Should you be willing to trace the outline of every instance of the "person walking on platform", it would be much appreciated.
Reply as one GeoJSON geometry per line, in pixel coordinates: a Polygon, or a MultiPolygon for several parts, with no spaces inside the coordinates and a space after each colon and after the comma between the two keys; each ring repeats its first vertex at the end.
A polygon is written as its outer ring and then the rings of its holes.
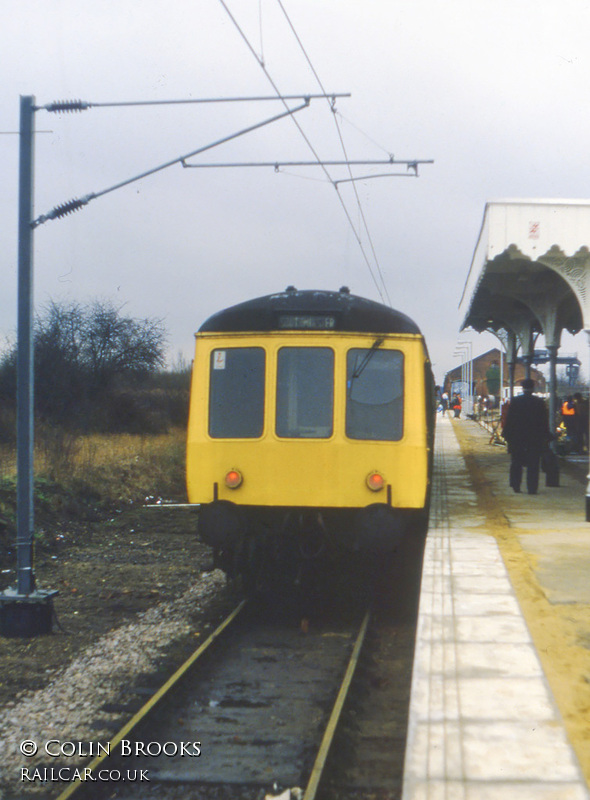
{"type": "Polygon", "coordinates": [[[551,439],[547,410],[544,402],[541,398],[534,395],[535,382],[531,378],[521,381],[523,393],[514,397],[509,405],[502,435],[508,444],[508,450],[511,456],[510,475],[510,485],[515,492],[520,492],[523,468],[527,469],[527,489],[529,494],[536,494],[538,489],[540,460],[542,454],[551,439]]]}

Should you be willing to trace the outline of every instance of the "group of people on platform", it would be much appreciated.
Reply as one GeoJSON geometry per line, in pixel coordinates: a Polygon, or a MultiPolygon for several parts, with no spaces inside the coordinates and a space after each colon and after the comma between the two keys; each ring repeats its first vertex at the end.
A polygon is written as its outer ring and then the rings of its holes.
{"type": "Polygon", "coordinates": [[[458,393],[454,393],[451,399],[449,401],[449,394],[444,390],[439,397],[438,411],[441,412],[442,416],[445,416],[447,410],[451,410],[455,418],[460,418],[462,407],[462,402],[458,393]]]}
{"type": "MultiPolygon", "coordinates": [[[[556,430],[551,430],[548,411],[545,401],[534,394],[535,381],[529,378],[521,381],[522,393],[515,395],[511,401],[502,405],[501,418],[502,437],[506,441],[511,459],[509,475],[509,484],[516,494],[520,492],[524,470],[526,470],[526,486],[529,494],[537,494],[541,461],[544,460],[544,469],[549,473],[552,461],[555,457],[549,445],[563,431],[568,440],[571,452],[584,453],[588,448],[589,402],[579,393],[569,396],[563,402],[560,409],[561,421],[556,430]]],[[[439,399],[439,409],[444,417],[447,409],[453,409],[455,417],[459,417],[461,412],[461,399],[456,393],[450,402],[447,393],[443,391],[439,399]]]]}

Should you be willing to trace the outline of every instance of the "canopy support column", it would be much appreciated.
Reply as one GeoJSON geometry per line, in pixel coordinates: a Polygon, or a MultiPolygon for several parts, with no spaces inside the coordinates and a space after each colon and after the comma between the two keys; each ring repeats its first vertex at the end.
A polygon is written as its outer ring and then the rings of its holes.
{"type": "Polygon", "coordinates": [[[506,362],[508,363],[509,381],[509,398],[510,402],[513,399],[514,395],[515,371],[515,367],[516,365],[514,360],[506,362]]]}
{"type": "Polygon", "coordinates": [[[549,418],[551,433],[554,434],[556,426],[557,398],[557,369],[556,371],[558,346],[545,344],[549,355],[549,418]]]}

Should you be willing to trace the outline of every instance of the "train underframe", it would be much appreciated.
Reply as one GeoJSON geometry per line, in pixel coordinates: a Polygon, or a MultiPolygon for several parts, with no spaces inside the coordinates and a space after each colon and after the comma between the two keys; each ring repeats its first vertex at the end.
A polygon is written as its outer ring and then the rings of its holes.
{"type": "Polygon", "coordinates": [[[380,503],[361,508],[332,508],[239,506],[229,501],[220,500],[201,507],[199,518],[199,538],[213,549],[214,565],[220,568],[232,579],[241,579],[248,593],[255,594],[297,591],[311,595],[327,585],[331,579],[371,581],[377,573],[382,576],[394,568],[398,550],[407,537],[423,539],[427,528],[428,510],[398,509],[380,503]]]}

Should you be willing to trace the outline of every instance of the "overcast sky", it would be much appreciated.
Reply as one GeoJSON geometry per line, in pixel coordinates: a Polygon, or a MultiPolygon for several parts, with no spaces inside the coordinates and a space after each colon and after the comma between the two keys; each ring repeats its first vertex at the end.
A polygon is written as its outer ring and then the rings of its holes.
{"type": "MultiPolygon", "coordinates": [[[[179,164],[95,200],[74,215],[39,226],[35,233],[35,296],[38,309],[51,299],[111,299],[130,316],[162,318],[169,333],[170,360],[192,357],[194,332],[209,315],[228,305],[287,287],[335,289],[347,284],[353,293],[380,301],[379,271],[393,306],[413,318],[425,334],[438,380],[460,361],[453,355],[457,340],[473,339],[475,354],[495,345],[492,337],[459,333],[458,305],[477,240],[486,200],[508,198],[586,198],[590,196],[589,127],[590,51],[590,3],[583,0],[281,0],[231,0],[225,0],[250,48],[218,0],[6,0],[0,37],[3,69],[0,88],[2,132],[19,130],[19,95],[34,95],[39,106],[61,98],[105,102],[275,95],[259,60],[282,94],[309,94],[320,90],[305,53],[326,91],[352,94],[336,101],[336,116],[326,101],[316,100],[296,118],[320,159],[343,159],[337,119],[349,159],[435,159],[420,169],[420,178],[377,178],[356,183],[360,210],[351,183],[334,188],[321,168],[184,169],[179,164]]],[[[103,190],[281,112],[281,102],[102,108],[72,114],[36,113],[35,216],[71,199],[103,190]]],[[[16,283],[18,135],[0,135],[2,220],[0,336],[12,336],[16,327],[16,283]]],[[[287,118],[191,159],[195,162],[314,160],[314,156],[294,123],[287,118]]],[[[587,345],[582,333],[563,349],[577,350],[586,364],[587,345]]],[[[354,167],[357,176],[388,171],[383,167],[354,167]]],[[[328,168],[331,179],[347,178],[346,169],[328,168]]]]}

